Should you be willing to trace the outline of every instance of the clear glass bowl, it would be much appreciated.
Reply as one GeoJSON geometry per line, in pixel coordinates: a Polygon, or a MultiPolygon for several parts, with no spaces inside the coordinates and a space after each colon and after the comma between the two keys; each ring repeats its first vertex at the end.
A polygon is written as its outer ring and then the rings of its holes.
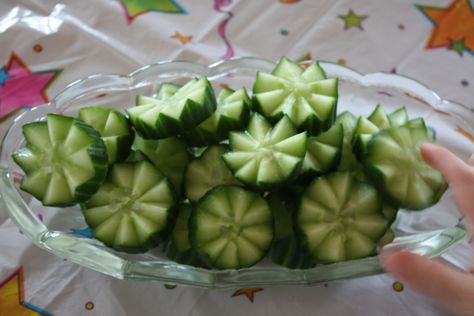
{"type": "MultiPolygon", "coordinates": [[[[31,121],[44,119],[47,113],[60,113],[74,116],[82,106],[98,105],[116,108],[120,110],[133,106],[137,95],[153,95],[162,82],[169,81],[181,83],[198,76],[207,76],[217,91],[226,85],[236,89],[244,85],[250,92],[257,71],[271,71],[276,64],[270,61],[254,58],[237,58],[207,66],[181,61],[167,61],[143,67],[129,75],[94,75],[71,84],[50,102],[34,108],[18,117],[10,127],[2,143],[0,169],[1,173],[0,184],[1,206],[24,234],[28,236],[37,246],[68,260],[103,273],[122,279],[157,281],[214,288],[229,288],[270,285],[307,285],[382,273],[378,257],[374,257],[327,265],[321,265],[305,270],[290,270],[265,260],[253,267],[239,270],[209,270],[178,264],[167,259],[159,246],[143,254],[128,254],[115,251],[88,236],[87,226],[78,206],[63,208],[44,207],[19,189],[19,182],[23,173],[10,157],[11,153],[25,143],[20,126],[31,121]]],[[[338,77],[340,81],[338,113],[348,110],[361,115],[368,115],[377,103],[381,103],[388,112],[403,105],[407,107],[410,117],[424,117],[428,124],[435,132],[438,142],[465,158],[474,151],[474,145],[468,134],[474,134],[474,113],[472,109],[441,99],[432,91],[414,80],[394,74],[377,73],[362,75],[346,67],[333,63],[321,62],[329,77],[338,77]]],[[[466,234],[449,191],[440,202],[432,208],[419,212],[401,211],[393,227],[397,237],[389,247],[404,248],[430,257],[440,255],[464,239],[466,234]]]]}

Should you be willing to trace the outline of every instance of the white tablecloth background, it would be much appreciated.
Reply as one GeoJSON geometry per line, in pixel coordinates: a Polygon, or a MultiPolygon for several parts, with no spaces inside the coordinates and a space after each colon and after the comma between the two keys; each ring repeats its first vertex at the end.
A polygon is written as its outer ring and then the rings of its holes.
{"type": "MultiPolygon", "coordinates": [[[[178,0],[174,1],[150,0],[131,1],[93,0],[56,2],[48,0],[3,0],[0,5],[0,113],[10,115],[3,118],[0,125],[0,135],[23,106],[31,107],[49,99],[71,82],[94,73],[128,73],[143,65],[162,60],[183,59],[206,64],[233,56],[255,56],[275,60],[283,55],[296,59],[302,56],[344,64],[363,73],[382,71],[394,71],[421,81],[444,97],[474,108],[474,11],[469,1],[424,0],[412,1],[345,0],[337,1],[282,0],[250,1],[227,0],[205,1],[178,0]],[[8,80],[24,74],[13,97],[7,89],[8,80]],[[167,8],[178,12],[168,14],[167,8]]],[[[229,315],[447,315],[447,311],[436,302],[414,291],[386,275],[382,275],[311,287],[266,287],[262,289],[224,290],[217,291],[179,286],[168,288],[162,284],[120,281],[78,266],[39,249],[23,236],[4,213],[0,211],[0,315],[229,315]]],[[[463,258],[462,247],[453,256],[463,258]]]]}

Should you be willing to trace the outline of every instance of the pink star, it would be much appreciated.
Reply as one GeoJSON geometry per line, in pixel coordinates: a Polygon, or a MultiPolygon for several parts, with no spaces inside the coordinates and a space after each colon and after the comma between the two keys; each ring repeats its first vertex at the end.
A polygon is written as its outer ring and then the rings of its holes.
{"type": "Polygon", "coordinates": [[[61,70],[52,70],[40,72],[32,72],[26,64],[25,64],[13,51],[5,67],[8,77],[0,87],[0,118],[12,112],[21,107],[32,107],[49,101],[46,91],[48,87],[59,73],[61,70]]]}

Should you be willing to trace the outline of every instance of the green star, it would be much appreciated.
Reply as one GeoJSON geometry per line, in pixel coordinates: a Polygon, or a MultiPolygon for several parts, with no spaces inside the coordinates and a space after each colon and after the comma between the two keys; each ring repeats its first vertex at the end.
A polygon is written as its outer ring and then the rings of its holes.
{"type": "Polygon", "coordinates": [[[466,48],[464,41],[464,38],[461,39],[457,41],[450,39],[449,40],[448,38],[449,42],[448,50],[453,50],[459,54],[461,56],[463,56],[463,53],[466,48]]]}
{"type": "Polygon", "coordinates": [[[349,9],[348,13],[345,15],[339,15],[339,19],[340,17],[344,22],[344,30],[346,30],[350,28],[355,27],[360,28],[358,29],[363,30],[362,23],[362,21],[366,19],[369,16],[365,15],[358,15],[354,13],[352,9],[349,9]]]}
{"type": "Polygon", "coordinates": [[[185,14],[186,12],[176,1],[172,0],[120,0],[127,16],[127,20],[129,24],[133,21],[133,19],[140,15],[151,11],[167,13],[181,14],[185,14]]]}

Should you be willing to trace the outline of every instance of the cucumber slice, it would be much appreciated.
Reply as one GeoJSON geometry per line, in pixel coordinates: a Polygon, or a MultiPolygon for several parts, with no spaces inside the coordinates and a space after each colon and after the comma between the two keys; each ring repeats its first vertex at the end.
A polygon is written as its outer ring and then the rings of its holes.
{"type": "Polygon", "coordinates": [[[360,161],[363,158],[365,151],[366,146],[368,142],[372,137],[372,135],[378,132],[380,128],[369,120],[363,117],[359,117],[356,127],[354,131],[353,142],[352,148],[355,155],[360,161]]]}
{"type": "Polygon", "coordinates": [[[316,260],[324,262],[336,262],[366,257],[375,253],[378,240],[382,237],[388,228],[388,224],[382,212],[382,205],[380,197],[375,188],[367,183],[360,182],[349,172],[335,172],[315,179],[305,191],[302,197],[296,218],[296,224],[305,246],[316,260]]]}
{"type": "Polygon", "coordinates": [[[360,117],[357,124],[355,131],[354,130],[353,149],[354,153],[359,160],[362,160],[365,153],[365,149],[372,136],[382,129],[384,129],[395,126],[400,126],[406,124],[408,120],[407,112],[405,107],[399,108],[387,116],[384,111],[381,105],[377,105],[375,109],[367,119],[360,117]]]}
{"type": "Polygon", "coordinates": [[[223,89],[217,99],[217,106],[216,110],[211,116],[201,123],[195,128],[190,131],[186,132],[185,137],[188,143],[189,144],[195,146],[204,146],[218,143],[227,138],[230,130],[241,130],[246,126],[249,116],[250,99],[244,87],[239,90],[235,91],[228,89],[223,89]]]}
{"type": "Polygon", "coordinates": [[[92,126],[100,135],[106,146],[108,158],[108,164],[110,165],[118,161],[123,161],[128,156],[133,139],[133,133],[129,122],[123,114],[112,108],[98,107],[93,106],[81,108],[79,112],[79,118],[92,126]]]}
{"type": "Polygon", "coordinates": [[[156,99],[160,100],[164,100],[174,95],[183,85],[169,82],[165,82],[160,85],[160,87],[156,96],[156,99]]]}
{"type": "Polygon", "coordinates": [[[293,218],[297,209],[297,201],[294,199],[283,199],[281,193],[272,193],[266,198],[272,212],[274,219],[274,240],[267,256],[275,263],[291,269],[302,269],[309,268],[314,266],[314,261],[312,257],[302,246],[298,239],[297,239],[293,229],[293,218]]]}
{"type": "Polygon", "coordinates": [[[132,146],[132,149],[143,153],[171,182],[177,195],[180,196],[182,192],[183,183],[185,171],[190,159],[186,146],[183,142],[176,138],[172,137],[164,139],[154,140],[148,140],[143,138],[138,135],[135,135],[135,139],[132,146]]]}
{"type": "Polygon", "coordinates": [[[188,166],[185,176],[185,190],[186,196],[191,202],[195,203],[210,190],[219,185],[228,184],[237,184],[239,183],[233,176],[222,159],[222,155],[228,151],[227,146],[220,145],[220,146],[215,145],[207,148],[203,154],[198,158],[191,161],[188,166]]]}
{"type": "Polygon", "coordinates": [[[189,234],[188,225],[189,219],[191,215],[192,210],[191,205],[187,203],[182,203],[179,208],[179,212],[176,221],[176,223],[171,234],[170,241],[166,248],[166,254],[168,258],[182,264],[186,264],[194,266],[202,266],[202,263],[197,253],[191,246],[189,239],[189,234]]]}
{"type": "Polygon", "coordinates": [[[205,77],[198,79],[194,79],[190,81],[168,98],[161,100],[156,99],[154,103],[141,105],[126,110],[133,124],[138,132],[145,138],[161,139],[175,136],[193,128],[210,116],[214,111],[216,107],[216,102],[211,84],[205,77]]]}
{"type": "Polygon", "coordinates": [[[311,134],[318,134],[326,130],[333,124],[337,108],[338,90],[338,79],[326,79],[324,72],[318,63],[314,63],[306,69],[304,69],[296,63],[284,57],[283,57],[271,74],[257,72],[256,80],[253,89],[253,94],[252,102],[255,110],[259,112],[273,122],[278,121],[283,115],[287,115],[300,131],[306,130],[311,134]]]}
{"type": "Polygon", "coordinates": [[[164,175],[148,161],[140,161],[132,163],[118,163],[113,165],[110,170],[107,179],[95,194],[85,203],[81,204],[84,217],[88,225],[92,228],[93,236],[108,246],[121,251],[132,252],[141,252],[157,245],[162,238],[166,235],[173,224],[175,216],[175,203],[171,185],[164,175]]]}
{"type": "Polygon", "coordinates": [[[390,226],[393,222],[394,222],[397,216],[398,212],[399,209],[397,207],[390,204],[386,202],[383,203],[382,212],[383,214],[387,220],[390,226]]]}
{"type": "Polygon", "coordinates": [[[11,157],[24,171],[26,175],[21,184],[20,188],[32,195],[46,206],[66,206],[85,201],[98,190],[107,173],[107,154],[105,145],[99,134],[89,125],[72,117],[48,114],[47,121],[30,123],[23,126],[23,131],[26,141],[26,146],[14,152],[11,157]]]}
{"type": "Polygon", "coordinates": [[[307,139],[306,132],[296,134],[295,128],[288,117],[284,116],[273,128],[264,117],[258,114],[254,114],[250,120],[249,124],[245,132],[231,132],[229,138],[231,151],[223,155],[224,161],[231,170],[236,178],[244,183],[257,188],[268,189],[285,182],[295,177],[300,169],[306,150],[306,143],[307,139]]]}
{"type": "Polygon", "coordinates": [[[380,129],[382,129],[390,127],[390,121],[388,117],[385,113],[381,105],[379,104],[378,104],[372,113],[369,115],[368,120],[371,122],[380,129]]]}
{"type": "Polygon", "coordinates": [[[318,174],[329,172],[337,166],[340,160],[344,136],[344,132],[342,124],[336,124],[327,131],[315,137],[313,136],[308,138],[306,155],[304,159],[301,173],[305,176],[313,177],[318,174]]]}
{"type": "Polygon", "coordinates": [[[191,244],[212,267],[220,269],[237,269],[252,266],[263,258],[271,244],[273,237],[273,220],[271,211],[266,201],[258,194],[237,186],[225,185],[217,187],[200,200],[190,218],[189,229],[191,244]]]}
{"type": "Polygon", "coordinates": [[[407,111],[405,107],[401,107],[399,108],[388,115],[388,118],[390,122],[390,126],[393,127],[405,125],[408,121],[408,115],[407,111]]]}
{"type": "Polygon", "coordinates": [[[406,125],[383,130],[373,136],[366,148],[364,163],[368,175],[393,205],[402,208],[416,210],[423,209],[437,203],[448,186],[441,173],[427,164],[421,156],[420,147],[422,143],[432,141],[427,129],[424,125],[420,124],[416,126],[406,125]]]}
{"type": "Polygon", "coordinates": [[[353,147],[352,147],[354,131],[356,127],[357,123],[357,119],[351,112],[345,111],[337,116],[335,124],[342,124],[344,131],[344,136],[342,148],[341,157],[339,164],[337,168],[338,171],[356,171],[362,169],[362,165],[357,159],[353,152],[353,147]]]}

